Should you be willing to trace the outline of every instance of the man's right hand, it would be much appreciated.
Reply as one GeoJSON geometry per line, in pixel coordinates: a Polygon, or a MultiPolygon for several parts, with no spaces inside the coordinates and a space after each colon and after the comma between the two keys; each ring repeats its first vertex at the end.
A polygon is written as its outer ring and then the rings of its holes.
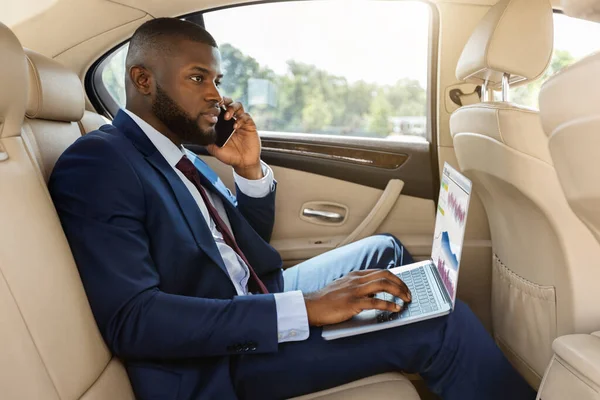
{"type": "Polygon", "coordinates": [[[317,292],[304,294],[309,326],[323,326],[346,321],[364,310],[373,309],[395,312],[400,311],[400,305],[372,297],[379,292],[385,292],[397,297],[406,302],[411,302],[410,290],[402,280],[388,270],[364,270],[353,272],[339,279],[317,292]]]}

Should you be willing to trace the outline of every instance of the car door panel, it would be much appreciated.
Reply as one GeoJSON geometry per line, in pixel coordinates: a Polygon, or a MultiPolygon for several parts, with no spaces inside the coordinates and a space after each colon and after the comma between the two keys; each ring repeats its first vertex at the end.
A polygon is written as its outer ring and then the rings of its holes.
{"type": "Polygon", "coordinates": [[[430,143],[421,137],[404,136],[386,140],[371,138],[272,132],[261,132],[263,147],[263,159],[271,165],[278,165],[352,182],[371,187],[385,189],[390,179],[401,179],[404,183],[403,193],[413,196],[431,199],[437,191],[437,178],[433,178],[433,172],[430,143]]]}
{"type": "MultiPolygon", "coordinates": [[[[359,184],[295,169],[271,165],[278,184],[275,225],[271,243],[281,254],[286,266],[291,266],[325,252],[374,233],[391,233],[399,238],[416,258],[429,258],[433,233],[435,203],[429,199],[422,199],[400,193],[404,184],[399,179],[391,182],[392,192],[359,184]],[[312,206],[325,205],[339,205],[347,210],[343,222],[327,223],[320,220],[312,221],[304,216],[303,212],[307,204],[312,206]]],[[[203,160],[209,164],[219,175],[228,187],[233,190],[233,176],[230,167],[209,156],[202,156],[203,160]]],[[[309,157],[305,162],[311,162],[309,157]]]]}

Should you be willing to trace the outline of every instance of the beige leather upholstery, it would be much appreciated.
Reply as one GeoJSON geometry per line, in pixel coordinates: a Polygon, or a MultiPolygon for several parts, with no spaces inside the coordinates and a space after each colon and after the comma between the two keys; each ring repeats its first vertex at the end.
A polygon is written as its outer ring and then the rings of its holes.
{"type": "Polygon", "coordinates": [[[63,151],[81,135],[97,129],[104,124],[111,123],[108,119],[93,112],[83,110],[85,106],[82,84],[77,75],[59,63],[30,50],[25,50],[28,62],[29,80],[28,101],[22,135],[38,167],[41,171],[46,182],[56,162],[63,151]]]}
{"type": "Polygon", "coordinates": [[[32,155],[37,166],[42,172],[43,177],[47,181],[56,162],[64,150],[80,136],[110,122],[106,118],[89,111],[84,111],[84,95],[81,82],[76,74],[63,66],[59,63],[30,50],[25,50],[29,80],[28,98],[25,121],[22,133],[23,139],[32,155]]]}
{"type": "Polygon", "coordinates": [[[537,399],[552,400],[572,399],[583,400],[600,400],[600,332],[596,332],[590,335],[586,334],[577,334],[564,336],[555,340],[553,347],[555,354],[545,375],[537,399]]]}
{"type": "Polygon", "coordinates": [[[522,83],[533,80],[542,75],[551,60],[553,45],[553,21],[552,8],[549,0],[500,0],[496,5],[492,7],[480,22],[465,46],[457,65],[456,74],[459,79],[481,84],[488,79],[490,88],[497,88],[501,86],[503,73],[510,73],[510,84],[522,83]]]}
{"type": "Polygon", "coordinates": [[[600,159],[599,155],[600,147],[600,52],[584,59],[559,73],[546,82],[540,93],[540,107],[544,129],[550,138],[550,150],[562,187],[572,209],[594,234],[600,242],[600,159]]]}
{"type": "Polygon", "coordinates": [[[304,396],[297,397],[291,400],[385,400],[383,399],[417,400],[420,398],[408,378],[399,373],[387,373],[363,379],[344,385],[338,387],[304,396]]]}
{"type": "Polygon", "coordinates": [[[561,358],[578,371],[600,386],[600,332],[595,332],[590,335],[582,334],[576,334],[564,336],[554,340],[553,347],[555,354],[561,358]]]}
{"type": "Polygon", "coordinates": [[[30,83],[28,95],[27,118],[23,128],[23,137],[43,174],[43,178],[47,181],[54,166],[62,152],[82,134],[79,123],[84,115],[84,101],[82,84],[77,75],[58,63],[30,50],[25,50],[27,57],[30,83]]]}
{"type": "Polygon", "coordinates": [[[40,173],[33,162],[20,135],[20,126],[25,114],[27,94],[27,59],[18,41],[8,29],[0,24],[0,88],[0,120],[4,121],[0,143],[8,156],[0,164],[0,266],[0,342],[0,386],[2,399],[134,399],[133,393],[122,365],[112,358],[97,329],[64,234],[40,173]]]}
{"type": "Polygon", "coordinates": [[[82,135],[98,129],[100,126],[112,123],[107,118],[98,114],[94,112],[88,111],[86,110],[82,118],[78,123],[82,135]]]}
{"type": "MultiPolygon", "coordinates": [[[[506,102],[491,102],[462,107],[451,116],[450,126],[457,158],[461,169],[474,183],[474,190],[482,200],[489,220],[493,249],[492,283],[492,307],[493,333],[499,345],[532,386],[537,387],[552,356],[551,344],[557,336],[572,333],[586,333],[600,328],[600,308],[590,301],[589,294],[596,290],[596,282],[600,282],[600,268],[592,268],[590,263],[600,258],[600,246],[572,212],[562,192],[548,148],[548,142],[537,111],[506,102]]],[[[528,80],[543,72],[551,52],[552,20],[550,3],[539,0],[515,0],[511,2],[502,1],[484,18],[463,52],[463,59],[478,60],[477,52],[485,53],[491,69],[497,72],[518,72],[528,80]],[[476,46],[490,30],[490,13],[496,21],[500,9],[504,12],[487,46],[476,46]],[[531,51],[525,58],[522,53],[526,46],[543,47],[543,51],[531,51]],[[538,31],[524,40],[530,20],[538,31]],[[502,51],[496,50],[500,45],[495,43],[514,44],[514,49],[504,46],[502,51]],[[531,43],[516,45],[517,36],[519,41],[531,43]]]]}
{"type": "Polygon", "coordinates": [[[541,127],[539,115],[537,110],[511,103],[501,102],[488,102],[462,107],[455,112],[451,118],[452,133],[454,137],[461,133],[470,133],[482,135],[518,151],[548,164],[552,164],[546,136],[541,127]]]}
{"type": "Polygon", "coordinates": [[[30,50],[26,50],[29,67],[29,94],[26,115],[30,118],[61,121],[79,121],[83,116],[85,105],[82,85],[77,75],[56,62],[30,50]]]}
{"type": "Polygon", "coordinates": [[[26,90],[28,83],[26,60],[22,55],[23,51],[21,46],[13,33],[0,23],[0,49],[2,56],[2,60],[0,63],[0,78],[2,81],[0,88],[0,139],[19,135],[23,118],[27,96],[26,90]]]}
{"type": "Polygon", "coordinates": [[[561,5],[565,14],[577,18],[586,19],[594,21],[600,22],[600,3],[596,0],[561,0],[561,5]]]}

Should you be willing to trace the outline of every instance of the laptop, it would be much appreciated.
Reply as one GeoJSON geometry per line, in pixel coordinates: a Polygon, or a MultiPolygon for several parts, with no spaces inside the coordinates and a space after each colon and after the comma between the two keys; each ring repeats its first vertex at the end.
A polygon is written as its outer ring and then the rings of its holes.
{"type": "Polygon", "coordinates": [[[375,297],[400,304],[403,309],[399,312],[393,312],[374,310],[365,310],[346,322],[324,327],[322,335],[325,340],[331,340],[413,323],[449,314],[454,309],[460,262],[463,244],[467,215],[472,187],[472,182],[446,163],[443,169],[435,226],[431,257],[429,260],[389,269],[407,284],[412,294],[412,302],[406,304],[400,299],[388,293],[379,293],[375,297]]]}

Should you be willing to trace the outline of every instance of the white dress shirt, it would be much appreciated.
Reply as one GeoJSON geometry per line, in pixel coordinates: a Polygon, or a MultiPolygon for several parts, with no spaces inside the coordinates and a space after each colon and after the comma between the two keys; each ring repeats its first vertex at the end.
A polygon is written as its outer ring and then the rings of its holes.
{"type": "MultiPolygon", "coordinates": [[[[238,295],[249,295],[248,282],[250,275],[248,267],[245,263],[231,247],[227,245],[212,219],[206,206],[198,190],[190,180],[186,178],[175,166],[185,154],[193,162],[197,155],[181,147],[177,147],[173,142],[131,111],[123,110],[135,121],[142,130],[183,182],[196,202],[210,229],[231,280],[238,295]]],[[[307,314],[303,296],[301,291],[291,291],[287,292],[274,294],[276,305],[279,342],[306,340],[309,336],[309,331],[307,314]]],[[[233,171],[235,181],[239,189],[247,196],[257,198],[265,197],[273,190],[274,182],[273,172],[267,164],[261,161],[264,178],[257,180],[249,180],[242,177],[233,171]]],[[[232,233],[231,226],[221,199],[210,190],[206,190],[209,200],[232,233]]]]}

